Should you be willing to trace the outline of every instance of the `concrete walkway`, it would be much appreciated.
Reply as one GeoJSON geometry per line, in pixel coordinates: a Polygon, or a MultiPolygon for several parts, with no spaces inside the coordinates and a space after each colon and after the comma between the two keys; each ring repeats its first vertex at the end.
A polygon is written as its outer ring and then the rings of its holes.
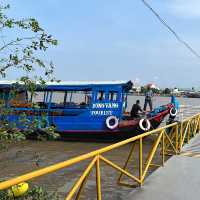
{"type": "Polygon", "coordinates": [[[197,155],[199,154],[200,156],[200,134],[197,135],[193,138],[191,140],[189,144],[184,145],[183,149],[182,150],[182,155],[186,155],[191,156],[197,155]]]}
{"type": "Polygon", "coordinates": [[[200,134],[192,140],[190,144],[185,146],[184,151],[188,150],[191,152],[189,156],[193,156],[194,157],[190,157],[182,155],[174,156],[165,163],[165,167],[161,167],[157,170],[145,180],[144,186],[135,190],[128,195],[127,199],[130,200],[196,200],[200,199],[200,156],[195,156],[197,155],[196,154],[200,155],[200,134]],[[194,156],[191,154],[195,154],[194,156]]]}

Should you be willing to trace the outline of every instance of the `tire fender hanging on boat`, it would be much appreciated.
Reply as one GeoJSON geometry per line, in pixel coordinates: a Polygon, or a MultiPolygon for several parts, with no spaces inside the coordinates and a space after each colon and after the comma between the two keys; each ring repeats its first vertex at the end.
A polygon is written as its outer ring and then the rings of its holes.
{"type": "Polygon", "coordinates": [[[170,114],[173,118],[174,117],[176,116],[178,111],[176,111],[178,110],[174,107],[170,109],[170,114]]]}
{"type": "Polygon", "coordinates": [[[151,126],[151,124],[149,120],[147,119],[141,119],[139,122],[139,126],[143,131],[147,131],[150,130],[151,126]],[[143,122],[145,121],[146,125],[145,127],[143,123],[143,122]]]}
{"type": "Polygon", "coordinates": [[[108,127],[111,131],[112,130],[118,127],[119,121],[117,117],[115,116],[109,116],[108,118],[107,116],[106,123],[107,129],[108,127]]]}

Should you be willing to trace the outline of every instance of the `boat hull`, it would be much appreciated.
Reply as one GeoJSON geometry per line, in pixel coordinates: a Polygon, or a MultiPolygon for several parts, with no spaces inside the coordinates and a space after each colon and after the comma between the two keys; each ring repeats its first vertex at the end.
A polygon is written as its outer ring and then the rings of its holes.
{"type": "MultiPolygon", "coordinates": [[[[118,128],[116,130],[98,131],[73,131],[67,130],[63,132],[60,132],[62,141],[64,139],[68,140],[77,141],[101,141],[105,142],[118,141],[130,138],[143,133],[145,132],[139,126],[139,119],[135,120],[124,120],[120,123],[118,128]]],[[[148,131],[153,130],[159,127],[163,120],[169,113],[169,108],[161,113],[153,117],[147,119],[150,121],[151,127],[148,131]]]]}
{"type": "Polygon", "coordinates": [[[190,93],[186,94],[187,97],[190,98],[200,98],[200,93],[190,93]]]}

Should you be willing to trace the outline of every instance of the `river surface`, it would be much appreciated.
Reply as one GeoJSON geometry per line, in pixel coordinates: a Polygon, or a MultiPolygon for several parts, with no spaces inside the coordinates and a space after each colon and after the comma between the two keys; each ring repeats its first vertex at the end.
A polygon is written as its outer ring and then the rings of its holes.
{"type": "MultiPolygon", "coordinates": [[[[22,142],[10,145],[8,149],[0,152],[0,180],[8,179],[49,165],[66,160],[75,156],[110,145],[107,143],[96,143],[92,142],[86,143],[77,142],[57,141],[52,142],[48,141],[24,141],[22,142]]],[[[55,191],[60,195],[60,199],[64,199],[64,197],[72,186],[74,182],[78,179],[88,163],[88,161],[86,161],[51,174],[41,177],[29,182],[30,185],[35,184],[45,187],[49,192],[55,191]]],[[[101,163],[101,179],[102,183],[103,199],[108,200],[119,200],[126,199],[126,195],[134,189],[122,186],[118,186],[116,183],[119,173],[101,163]]],[[[178,98],[181,104],[181,108],[178,117],[179,120],[200,112],[200,99],[184,98],[178,98]]],[[[130,150],[130,144],[105,154],[106,157],[122,167],[130,150]]],[[[91,199],[96,199],[95,176],[95,169],[91,173],[83,193],[82,199],[93,200],[91,199]]],[[[153,102],[154,106],[163,105],[171,101],[169,97],[154,97],[153,102]]],[[[144,141],[144,157],[147,156],[148,150],[151,148],[154,138],[151,137],[144,141]]],[[[139,98],[142,106],[145,98],[141,96],[130,96],[129,99],[128,110],[130,110],[133,103],[139,98]]],[[[132,163],[129,167],[130,172],[131,171],[138,169],[138,163],[132,159],[132,163]]],[[[161,162],[159,154],[155,156],[157,162],[161,162]]],[[[136,147],[135,153],[136,159],[138,155],[138,151],[136,147]]],[[[127,181],[131,180],[126,179],[127,181]]]]}

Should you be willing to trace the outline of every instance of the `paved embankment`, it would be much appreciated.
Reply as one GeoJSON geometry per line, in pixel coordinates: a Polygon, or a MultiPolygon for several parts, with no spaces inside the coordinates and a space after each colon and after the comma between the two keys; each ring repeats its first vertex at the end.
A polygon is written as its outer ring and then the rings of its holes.
{"type": "Polygon", "coordinates": [[[198,134],[198,135],[191,139],[190,143],[185,145],[182,150],[182,155],[194,157],[200,157],[200,134],[198,134]]]}
{"type": "Polygon", "coordinates": [[[150,176],[145,180],[144,186],[135,190],[128,195],[128,200],[195,200],[199,199],[200,195],[200,172],[199,174],[200,168],[200,135],[198,135],[191,140],[190,144],[186,145],[183,149],[183,153],[180,155],[174,156],[165,163],[165,167],[162,167],[157,170],[150,176]]]}

